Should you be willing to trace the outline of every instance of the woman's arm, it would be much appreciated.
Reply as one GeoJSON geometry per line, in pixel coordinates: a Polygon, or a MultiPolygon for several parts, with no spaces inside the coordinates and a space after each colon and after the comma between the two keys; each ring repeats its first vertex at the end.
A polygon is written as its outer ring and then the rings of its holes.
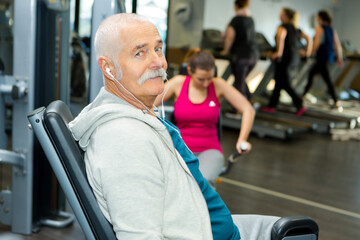
{"type": "Polygon", "coordinates": [[[228,25],[226,31],[225,41],[224,45],[224,49],[221,53],[222,55],[226,55],[230,53],[230,50],[232,46],[235,39],[236,34],[235,30],[232,26],[228,25]]]}
{"type": "Polygon", "coordinates": [[[312,46],[312,40],[309,36],[309,35],[306,34],[302,31],[300,31],[300,37],[305,39],[307,43],[306,48],[306,57],[310,57],[311,56],[312,46]]]}
{"type": "Polygon", "coordinates": [[[240,147],[241,143],[245,142],[248,143],[248,148],[245,152],[251,151],[251,144],[247,142],[248,137],[251,131],[255,115],[255,112],[250,103],[240,92],[230,85],[222,78],[215,78],[214,81],[215,89],[219,98],[223,97],[234,107],[238,110],[238,112],[242,114],[241,128],[238,139],[236,144],[236,148],[239,153],[243,152],[240,147]]]}
{"type": "Polygon", "coordinates": [[[316,26],[315,31],[314,43],[313,45],[312,54],[314,54],[318,49],[320,45],[322,37],[324,33],[324,31],[322,27],[320,26],[316,26]]]}
{"type": "Polygon", "coordinates": [[[285,39],[287,34],[287,30],[284,27],[280,26],[279,26],[277,31],[276,38],[276,50],[273,54],[272,56],[272,60],[276,60],[274,59],[278,58],[282,57],[285,43],[285,39]]]}
{"type": "Polygon", "coordinates": [[[337,62],[339,67],[342,67],[343,65],[343,57],[341,44],[339,39],[338,36],[337,32],[334,29],[333,31],[333,35],[334,43],[337,55],[337,62]]]}
{"type": "Polygon", "coordinates": [[[164,84],[164,92],[157,96],[154,102],[154,104],[157,108],[162,102],[162,99],[164,95],[164,98],[163,101],[165,102],[169,99],[173,97],[177,98],[177,93],[180,92],[181,88],[185,78],[186,77],[182,75],[179,75],[175,76],[169,80],[164,84]]]}

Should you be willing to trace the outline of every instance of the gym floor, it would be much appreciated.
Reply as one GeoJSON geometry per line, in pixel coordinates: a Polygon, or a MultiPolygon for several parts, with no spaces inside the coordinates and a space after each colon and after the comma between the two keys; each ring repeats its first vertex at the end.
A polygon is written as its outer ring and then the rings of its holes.
{"type": "MultiPolygon", "coordinates": [[[[241,156],[229,173],[221,178],[221,183],[217,185],[217,190],[233,214],[259,214],[283,216],[303,215],[312,217],[318,224],[320,229],[319,240],[349,240],[360,239],[360,176],[359,172],[360,166],[360,141],[348,141],[344,142],[332,141],[329,135],[322,134],[306,133],[294,139],[286,141],[269,138],[259,138],[255,136],[250,136],[250,141],[253,145],[253,149],[247,156],[241,156]]],[[[34,240],[46,239],[61,240],[85,239],[78,222],[65,229],[56,229],[42,226],[40,231],[29,236],[23,236],[10,233],[10,228],[0,224],[0,239],[23,240],[21,239],[34,240]]],[[[233,152],[238,133],[236,130],[224,128],[222,143],[226,157],[233,152]]]]}

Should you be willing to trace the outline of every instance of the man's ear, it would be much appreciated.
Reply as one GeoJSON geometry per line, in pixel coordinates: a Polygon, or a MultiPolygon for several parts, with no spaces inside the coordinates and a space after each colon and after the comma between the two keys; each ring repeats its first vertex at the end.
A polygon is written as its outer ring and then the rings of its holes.
{"type": "Polygon", "coordinates": [[[100,56],[98,59],[98,63],[103,74],[106,78],[112,79],[114,74],[113,75],[114,69],[113,64],[111,60],[108,58],[104,56],[100,56]],[[107,69],[111,69],[110,70],[108,73],[107,69]]]}

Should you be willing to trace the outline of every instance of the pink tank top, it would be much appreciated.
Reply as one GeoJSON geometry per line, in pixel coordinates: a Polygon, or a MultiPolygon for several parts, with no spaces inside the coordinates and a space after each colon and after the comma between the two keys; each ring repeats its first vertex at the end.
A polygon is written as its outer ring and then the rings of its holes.
{"type": "Polygon", "coordinates": [[[191,151],[195,153],[201,152],[210,149],[215,149],[223,152],[219,140],[217,130],[217,125],[219,118],[220,104],[216,95],[214,84],[213,81],[209,84],[207,97],[202,103],[196,104],[191,102],[188,96],[189,83],[191,78],[190,76],[186,76],[186,77],[179,96],[174,105],[174,116],[176,123],[176,125],[180,130],[182,138],[191,151]]]}

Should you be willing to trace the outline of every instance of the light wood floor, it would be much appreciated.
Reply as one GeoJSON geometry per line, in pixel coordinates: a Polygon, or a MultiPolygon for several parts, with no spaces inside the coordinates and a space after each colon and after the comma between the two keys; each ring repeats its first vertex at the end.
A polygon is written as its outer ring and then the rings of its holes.
{"type": "MultiPolygon", "coordinates": [[[[297,139],[289,141],[283,141],[269,138],[261,139],[254,136],[249,137],[254,149],[247,156],[242,156],[227,175],[223,177],[222,182],[217,186],[217,190],[233,214],[259,214],[283,216],[304,215],[312,217],[318,224],[320,228],[319,240],[351,240],[360,239],[360,142],[352,141],[342,142],[332,141],[329,135],[313,134],[303,134],[297,139]]],[[[10,228],[0,224],[0,239],[27,239],[31,240],[46,239],[60,240],[85,239],[79,226],[76,222],[71,228],[57,229],[42,227],[39,232],[27,237],[10,233],[10,228]]],[[[226,155],[232,154],[237,136],[237,131],[230,129],[224,129],[222,144],[226,155]]]]}

